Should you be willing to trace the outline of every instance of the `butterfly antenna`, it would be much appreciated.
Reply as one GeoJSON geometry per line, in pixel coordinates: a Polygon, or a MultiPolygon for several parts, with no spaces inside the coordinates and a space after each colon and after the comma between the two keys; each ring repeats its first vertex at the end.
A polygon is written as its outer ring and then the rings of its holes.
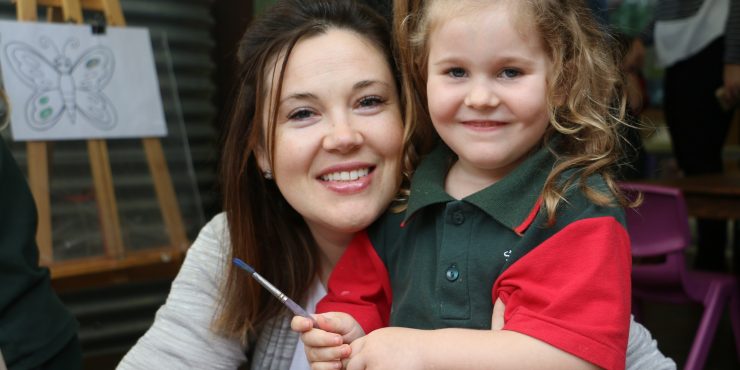
{"type": "Polygon", "coordinates": [[[62,51],[63,56],[67,56],[66,51],[67,53],[68,48],[73,48],[75,49],[79,47],[79,42],[80,41],[75,38],[70,38],[64,45],[62,51]]]}
{"type": "Polygon", "coordinates": [[[60,51],[59,50],[55,45],[49,38],[45,36],[41,36],[39,40],[39,45],[44,49],[52,48],[56,54],[56,55],[60,55],[60,51]]]}

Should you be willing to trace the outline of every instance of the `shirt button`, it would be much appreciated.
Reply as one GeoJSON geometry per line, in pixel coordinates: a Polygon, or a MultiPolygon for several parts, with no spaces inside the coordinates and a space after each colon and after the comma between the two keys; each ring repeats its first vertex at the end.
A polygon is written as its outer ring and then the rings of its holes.
{"type": "Polygon", "coordinates": [[[453,282],[457,280],[460,274],[458,269],[456,265],[453,264],[447,269],[445,274],[448,281],[453,282]]]}
{"type": "Polygon", "coordinates": [[[452,221],[453,220],[454,225],[460,225],[464,223],[465,222],[465,218],[464,214],[460,211],[457,211],[453,213],[452,221]]]}

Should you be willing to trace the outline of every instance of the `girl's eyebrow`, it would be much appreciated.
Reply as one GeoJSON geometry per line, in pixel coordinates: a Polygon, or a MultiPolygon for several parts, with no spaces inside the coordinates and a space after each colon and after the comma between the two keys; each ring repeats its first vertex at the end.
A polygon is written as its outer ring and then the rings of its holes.
{"type": "Polygon", "coordinates": [[[464,58],[463,58],[456,56],[446,55],[436,60],[432,65],[453,64],[459,64],[465,62],[464,58]]]}

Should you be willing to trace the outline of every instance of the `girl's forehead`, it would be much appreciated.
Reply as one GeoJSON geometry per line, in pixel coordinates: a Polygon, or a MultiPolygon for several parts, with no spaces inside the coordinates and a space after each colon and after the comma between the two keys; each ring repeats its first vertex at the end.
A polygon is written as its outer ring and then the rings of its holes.
{"type": "Polygon", "coordinates": [[[477,23],[478,27],[491,27],[492,25],[482,20],[491,12],[506,12],[513,26],[523,35],[530,35],[536,28],[534,23],[526,20],[529,12],[528,1],[523,0],[432,0],[427,7],[425,16],[426,18],[426,38],[441,27],[448,21],[461,17],[477,17],[481,18],[481,22],[477,23]]]}
{"type": "Polygon", "coordinates": [[[435,0],[431,0],[428,4],[426,11],[427,15],[430,19],[443,20],[465,15],[476,14],[487,11],[494,11],[503,9],[509,11],[519,11],[525,0],[435,0]]]}

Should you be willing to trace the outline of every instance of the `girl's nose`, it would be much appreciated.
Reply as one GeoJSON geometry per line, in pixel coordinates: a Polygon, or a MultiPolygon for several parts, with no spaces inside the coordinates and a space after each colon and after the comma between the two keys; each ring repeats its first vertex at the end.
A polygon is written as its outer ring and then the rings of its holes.
{"type": "Polygon", "coordinates": [[[482,109],[494,107],[498,105],[500,101],[490,82],[486,81],[478,81],[473,83],[464,100],[465,105],[471,108],[478,109],[482,109]]]}
{"type": "Polygon", "coordinates": [[[364,142],[364,137],[352,124],[345,119],[334,123],[333,123],[329,133],[324,137],[323,144],[323,149],[330,151],[336,151],[342,153],[350,152],[364,142]]]}

